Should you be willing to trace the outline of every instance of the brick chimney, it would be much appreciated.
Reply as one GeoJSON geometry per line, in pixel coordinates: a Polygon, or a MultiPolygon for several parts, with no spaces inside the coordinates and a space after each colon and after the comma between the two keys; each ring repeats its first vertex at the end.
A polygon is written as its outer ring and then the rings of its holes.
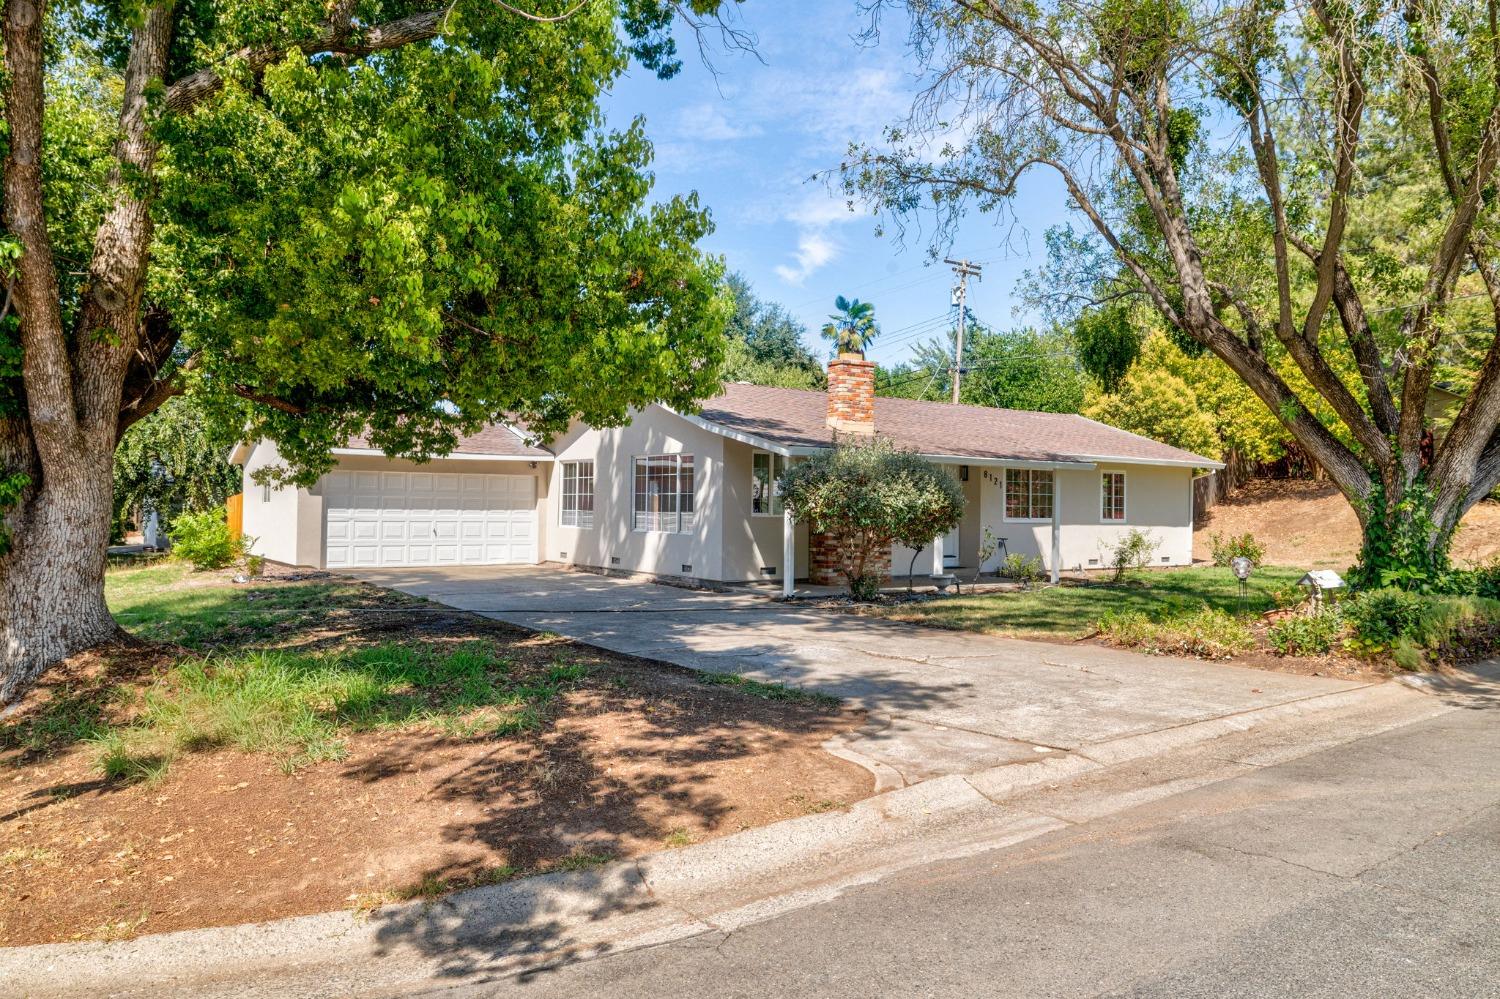
{"type": "Polygon", "coordinates": [[[838,433],[873,435],[875,428],[874,413],[875,363],[856,353],[841,353],[828,364],[827,405],[826,425],[838,433]]]}

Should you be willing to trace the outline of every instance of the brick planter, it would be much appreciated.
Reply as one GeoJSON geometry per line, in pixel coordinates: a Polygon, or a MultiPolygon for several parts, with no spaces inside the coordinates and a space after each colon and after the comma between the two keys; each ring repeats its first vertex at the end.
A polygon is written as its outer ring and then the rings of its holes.
{"type": "MultiPolygon", "coordinates": [[[[811,533],[809,537],[809,581],[814,585],[844,586],[848,582],[843,573],[843,560],[841,556],[842,537],[833,532],[825,533],[811,533]]],[[[887,548],[870,560],[868,564],[871,571],[883,580],[889,579],[891,573],[890,552],[887,548]]]]}

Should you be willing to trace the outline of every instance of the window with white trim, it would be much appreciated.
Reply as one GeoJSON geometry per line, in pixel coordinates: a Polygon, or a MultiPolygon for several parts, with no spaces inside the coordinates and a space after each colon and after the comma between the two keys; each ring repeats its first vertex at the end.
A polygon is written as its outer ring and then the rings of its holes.
{"type": "Polygon", "coordinates": [[[782,516],[784,508],[778,479],[787,471],[787,456],[757,450],[752,457],[751,511],[753,516],[782,516]]]}
{"type": "Polygon", "coordinates": [[[1054,473],[1049,470],[1007,468],[1005,472],[1005,497],[1004,516],[1006,520],[1018,521],[1035,520],[1051,520],[1053,513],[1054,473]]]}
{"type": "Polygon", "coordinates": [[[1101,519],[1105,521],[1124,521],[1126,517],[1126,476],[1124,472],[1103,472],[1101,479],[1101,519]]]}
{"type": "Polygon", "coordinates": [[[268,483],[263,483],[261,488],[262,492],[262,502],[267,503],[271,502],[273,487],[268,483]]]}
{"type": "Polygon", "coordinates": [[[594,510],[594,461],[563,462],[560,525],[592,529],[594,510]]]}
{"type": "Polygon", "coordinates": [[[692,530],[695,510],[694,496],[695,468],[693,455],[668,454],[634,458],[634,482],[633,527],[634,531],[677,533],[687,533],[692,530]]]}

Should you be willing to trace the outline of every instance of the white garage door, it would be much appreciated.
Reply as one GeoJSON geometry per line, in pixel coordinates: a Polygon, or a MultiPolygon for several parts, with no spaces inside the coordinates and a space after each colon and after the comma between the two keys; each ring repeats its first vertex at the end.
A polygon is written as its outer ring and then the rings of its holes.
{"type": "Polygon", "coordinates": [[[326,567],[477,565],[537,562],[537,527],[535,477],[522,475],[409,472],[362,472],[334,471],[324,479],[326,522],[326,567]]]}

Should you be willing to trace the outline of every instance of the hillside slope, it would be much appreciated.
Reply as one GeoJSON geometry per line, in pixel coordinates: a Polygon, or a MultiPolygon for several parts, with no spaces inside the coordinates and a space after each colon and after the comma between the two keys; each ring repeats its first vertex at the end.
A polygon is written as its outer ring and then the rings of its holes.
{"type": "MultiPolygon", "coordinates": [[[[1268,564],[1314,568],[1331,568],[1341,572],[1354,563],[1360,546],[1359,524],[1353,510],[1333,483],[1290,480],[1255,480],[1213,509],[1196,526],[1194,537],[1194,561],[1211,560],[1211,534],[1220,533],[1227,536],[1250,532],[1266,547],[1268,564]]],[[[1471,510],[1460,526],[1452,551],[1454,564],[1488,560],[1500,555],[1500,502],[1486,501],[1471,510]]]]}

